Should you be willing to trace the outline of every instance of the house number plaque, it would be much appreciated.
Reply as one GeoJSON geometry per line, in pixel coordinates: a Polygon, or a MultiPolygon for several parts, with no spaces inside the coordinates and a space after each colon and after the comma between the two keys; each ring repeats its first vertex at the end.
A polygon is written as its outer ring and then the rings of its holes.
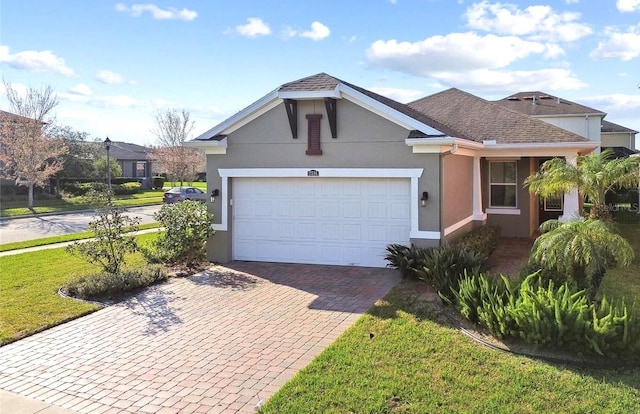
{"type": "Polygon", "coordinates": [[[319,171],[314,169],[307,171],[307,175],[310,177],[318,177],[319,175],[319,171]]]}

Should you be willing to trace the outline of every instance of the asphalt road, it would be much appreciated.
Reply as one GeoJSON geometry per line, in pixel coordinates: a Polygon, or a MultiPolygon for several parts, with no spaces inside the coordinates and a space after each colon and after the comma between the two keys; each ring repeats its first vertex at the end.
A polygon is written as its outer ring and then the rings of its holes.
{"type": "MultiPolygon", "coordinates": [[[[4,219],[0,220],[0,243],[7,243],[31,240],[47,237],[86,231],[88,230],[88,224],[94,215],[94,212],[81,212],[79,213],[72,213],[52,215],[46,215],[34,217],[9,219],[4,219]]],[[[127,215],[141,218],[140,224],[143,224],[155,222],[153,214],[161,209],[159,204],[151,206],[127,208],[127,215]]]]}

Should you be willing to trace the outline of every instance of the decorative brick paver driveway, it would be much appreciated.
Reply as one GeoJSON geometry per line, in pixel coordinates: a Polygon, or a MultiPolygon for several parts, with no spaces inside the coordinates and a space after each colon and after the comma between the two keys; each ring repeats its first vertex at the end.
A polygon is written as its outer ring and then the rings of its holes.
{"type": "Polygon", "coordinates": [[[253,412],[258,400],[266,400],[299,370],[310,362],[399,280],[398,272],[388,269],[235,262],[225,267],[218,266],[196,276],[179,279],[151,288],[129,300],[0,348],[0,388],[82,413],[150,412],[159,413],[253,412]]]}

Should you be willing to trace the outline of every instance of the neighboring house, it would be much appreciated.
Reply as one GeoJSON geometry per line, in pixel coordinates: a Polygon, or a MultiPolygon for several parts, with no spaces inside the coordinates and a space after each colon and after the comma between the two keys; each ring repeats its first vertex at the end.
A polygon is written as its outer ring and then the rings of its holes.
{"type": "Polygon", "coordinates": [[[601,142],[601,148],[611,148],[619,156],[627,156],[636,152],[635,145],[635,135],[639,132],[604,120],[607,113],[539,91],[521,92],[494,102],[504,107],[520,112],[581,135],[595,142],[601,142]]]}
{"type": "Polygon", "coordinates": [[[370,266],[385,266],[385,247],[390,243],[415,244],[425,246],[448,244],[481,223],[500,224],[504,236],[530,237],[549,213],[567,218],[577,213],[580,201],[575,191],[544,203],[522,186],[523,180],[538,169],[540,163],[552,157],[566,157],[570,162],[598,148],[601,143],[456,89],[451,89],[408,104],[403,104],[322,73],[283,85],[185,145],[201,148],[207,153],[207,179],[209,192],[218,193],[212,208],[215,219],[216,236],[208,242],[208,259],[220,262],[235,260],[370,266]]]}
{"type": "Polygon", "coordinates": [[[123,177],[130,178],[135,178],[142,179],[142,188],[145,189],[151,188],[152,182],[152,163],[149,152],[150,148],[135,144],[118,141],[111,141],[110,154],[111,159],[119,163],[122,169],[123,177]]]}

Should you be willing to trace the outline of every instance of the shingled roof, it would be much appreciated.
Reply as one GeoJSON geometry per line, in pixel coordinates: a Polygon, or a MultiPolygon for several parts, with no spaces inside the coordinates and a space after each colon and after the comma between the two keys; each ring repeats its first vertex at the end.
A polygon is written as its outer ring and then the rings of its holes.
{"type": "Polygon", "coordinates": [[[520,92],[502,99],[493,102],[501,106],[532,116],[567,115],[583,115],[581,114],[606,115],[601,111],[539,91],[532,91],[530,92],[520,92]]]}
{"type": "Polygon", "coordinates": [[[636,134],[639,132],[629,128],[604,120],[602,120],[601,128],[601,132],[604,133],[625,133],[636,134]]]}
{"type": "Polygon", "coordinates": [[[492,102],[454,88],[411,102],[408,106],[459,132],[454,136],[478,142],[494,140],[499,144],[526,143],[553,143],[590,142],[585,138],[576,134],[492,102]]]}

